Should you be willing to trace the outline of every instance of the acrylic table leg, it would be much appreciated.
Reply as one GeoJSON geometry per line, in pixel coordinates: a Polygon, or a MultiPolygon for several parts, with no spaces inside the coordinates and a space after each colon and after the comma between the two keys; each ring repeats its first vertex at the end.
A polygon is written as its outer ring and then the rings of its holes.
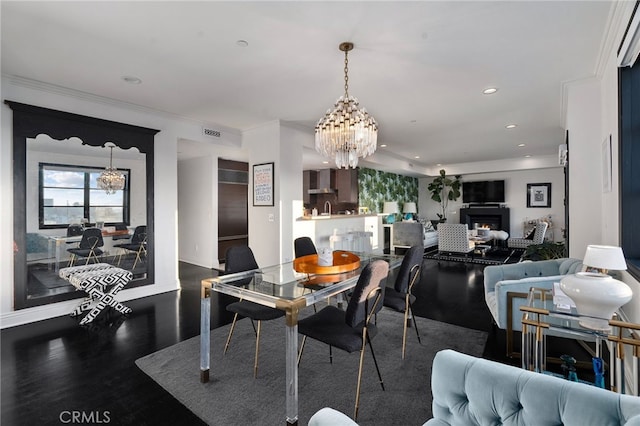
{"type": "Polygon", "coordinates": [[[298,341],[297,309],[293,308],[295,312],[287,311],[286,322],[286,371],[285,375],[286,387],[286,425],[290,426],[298,424],[298,367],[297,363],[298,341]]]}
{"type": "Polygon", "coordinates": [[[203,286],[201,293],[201,321],[200,344],[200,380],[203,384],[209,381],[210,360],[210,322],[211,300],[210,295],[211,289],[203,286]]]}

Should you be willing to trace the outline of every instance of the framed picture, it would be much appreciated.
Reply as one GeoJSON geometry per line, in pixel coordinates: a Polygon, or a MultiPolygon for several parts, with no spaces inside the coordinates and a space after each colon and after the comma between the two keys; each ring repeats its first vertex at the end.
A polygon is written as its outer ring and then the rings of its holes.
{"type": "Polygon", "coordinates": [[[253,206],[274,206],[274,162],[269,163],[257,164],[253,165],[253,206]]]}
{"type": "Polygon", "coordinates": [[[527,207],[541,207],[545,208],[551,207],[551,183],[535,183],[533,184],[527,184],[527,207]]]}
{"type": "Polygon", "coordinates": [[[603,191],[604,193],[611,192],[612,188],[612,147],[611,134],[602,142],[602,155],[603,191]]]}

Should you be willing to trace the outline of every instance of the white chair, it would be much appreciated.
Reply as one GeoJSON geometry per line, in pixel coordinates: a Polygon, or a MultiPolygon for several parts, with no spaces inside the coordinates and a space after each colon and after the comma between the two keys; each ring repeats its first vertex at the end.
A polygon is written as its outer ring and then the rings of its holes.
{"type": "Polygon", "coordinates": [[[474,250],[475,245],[474,242],[469,239],[469,233],[467,224],[460,224],[440,223],[437,228],[438,234],[438,248],[439,254],[446,253],[461,253],[466,255],[474,250]]]}
{"type": "Polygon", "coordinates": [[[535,244],[542,244],[544,240],[545,235],[548,225],[548,223],[540,221],[536,225],[535,230],[532,238],[508,238],[507,243],[508,248],[525,249],[529,246],[535,244]]]}

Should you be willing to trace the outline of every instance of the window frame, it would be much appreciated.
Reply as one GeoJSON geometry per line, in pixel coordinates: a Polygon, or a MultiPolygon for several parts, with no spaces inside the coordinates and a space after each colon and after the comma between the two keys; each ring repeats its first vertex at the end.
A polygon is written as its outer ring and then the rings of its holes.
{"type": "Polygon", "coordinates": [[[619,68],[619,142],[620,212],[620,243],[626,258],[628,271],[636,280],[640,280],[640,218],[638,214],[640,207],[640,96],[636,95],[640,92],[640,60],[631,67],[619,68]]]}
{"type": "MultiPolygon", "coordinates": [[[[63,229],[68,227],[71,223],[63,224],[44,224],[44,215],[45,207],[51,207],[44,205],[44,192],[45,188],[58,188],[56,187],[44,187],[44,170],[48,167],[51,169],[67,169],[67,171],[80,172],[84,173],[84,178],[83,197],[84,201],[83,206],[83,217],[88,218],[90,223],[96,223],[92,220],[91,213],[91,207],[100,207],[100,205],[91,205],[91,190],[96,190],[96,188],[92,188],[90,182],[90,174],[104,170],[104,167],[82,165],[40,162],[38,165],[38,215],[39,229],[63,229]]],[[[126,226],[130,226],[130,189],[131,169],[125,168],[116,168],[125,175],[125,185],[123,189],[122,205],[116,205],[122,208],[122,221],[116,222],[106,222],[103,224],[110,227],[123,222],[126,226]]],[[[82,189],[80,188],[68,188],[71,189],[82,189]]]]}

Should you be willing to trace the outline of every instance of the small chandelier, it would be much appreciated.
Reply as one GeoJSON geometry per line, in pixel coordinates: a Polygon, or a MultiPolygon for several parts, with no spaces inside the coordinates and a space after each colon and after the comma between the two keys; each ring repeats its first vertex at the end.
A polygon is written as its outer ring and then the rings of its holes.
{"type": "Polygon", "coordinates": [[[363,158],[374,153],[377,146],[377,133],[378,127],[375,119],[369,115],[365,108],[360,109],[358,100],[348,94],[348,52],[354,48],[354,43],[344,42],[339,45],[339,49],[345,53],[344,69],[345,93],[335,102],[333,110],[329,110],[317,123],[315,129],[315,147],[316,151],[327,157],[335,158],[336,166],[340,168],[353,168],[357,166],[359,157],[363,158]]]}
{"type": "Polygon", "coordinates": [[[108,194],[114,194],[115,192],[123,189],[125,184],[125,176],[116,169],[112,167],[112,155],[114,146],[112,145],[108,147],[110,147],[110,161],[109,165],[100,175],[97,179],[97,183],[99,188],[104,190],[108,194]]]}

